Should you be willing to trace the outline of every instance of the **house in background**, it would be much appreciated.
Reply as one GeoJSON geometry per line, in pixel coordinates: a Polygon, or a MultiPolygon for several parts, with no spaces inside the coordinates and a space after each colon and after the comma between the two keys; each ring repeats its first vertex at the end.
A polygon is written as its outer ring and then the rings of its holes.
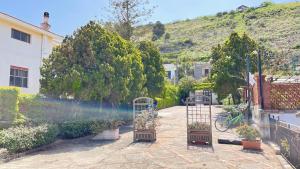
{"type": "Polygon", "coordinates": [[[209,77],[211,72],[211,64],[208,62],[197,62],[196,64],[195,62],[194,69],[194,78],[197,80],[201,80],[202,78],[209,77]]]}
{"type": "Polygon", "coordinates": [[[243,5],[242,5],[238,7],[237,10],[237,11],[242,12],[248,9],[250,7],[243,5]]]}
{"type": "Polygon", "coordinates": [[[39,92],[40,84],[39,80],[41,76],[40,75],[40,68],[42,64],[42,59],[49,56],[52,51],[52,48],[58,45],[63,41],[63,37],[49,31],[50,27],[48,22],[49,18],[49,13],[45,11],[44,15],[43,22],[40,27],[28,23],[4,13],[0,13],[0,59],[0,86],[15,86],[20,87],[22,93],[35,94],[39,92]]]}
{"type": "Polygon", "coordinates": [[[177,68],[175,64],[163,64],[166,74],[168,81],[169,79],[172,83],[176,83],[177,80],[176,75],[177,68]]]}

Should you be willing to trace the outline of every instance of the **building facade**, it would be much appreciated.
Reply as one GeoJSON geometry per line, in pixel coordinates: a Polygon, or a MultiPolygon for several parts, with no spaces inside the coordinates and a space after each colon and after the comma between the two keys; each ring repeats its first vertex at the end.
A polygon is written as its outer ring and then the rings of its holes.
{"type": "Polygon", "coordinates": [[[206,77],[210,77],[209,76],[211,72],[211,66],[209,62],[197,62],[199,63],[195,63],[194,68],[194,78],[197,80],[199,80],[206,77]]]}
{"type": "Polygon", "coordinates": [[[52,51],[52,48],[58,45],[62,42],[63,38],[60,36],[49,31],[50,27],[48,23],[49,13],[45,12],[43,22],[40,27],[32,25],[28,23],[6,14],[0,12],[0,61],[0,86],[15,86],[20,87],[22,93],[35,94],[39,92],[40,86],[39,80],[41,76],[40,75],[40,68],[42,64],[42,59],[49,56],[52,51]]]}
{"type": "Polygon", "coordinates": [[[174,83],[176,83],[176,71],[177,69],[175,64],[163,64],[164,68],[166,73],[167,79],[174,83]]]}

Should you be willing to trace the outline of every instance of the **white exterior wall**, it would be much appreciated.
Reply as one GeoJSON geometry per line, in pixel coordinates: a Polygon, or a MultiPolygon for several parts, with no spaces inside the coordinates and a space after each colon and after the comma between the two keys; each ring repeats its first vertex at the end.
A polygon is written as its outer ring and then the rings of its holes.
{"type": "Polygon", "coordinates": [[[171,74],[170,78],[168,77],[169,80],[175,80],[176,74],[176,66],[173,64],[165,64],[163,65],[166,73],[168,75],[167,73],[170,72],[171,72],[171,74]]]}
{"type": "Polygon", "coordinates": [[[40,34],[36,33],[31,33],[16,26],[15,29],[30,34],[31,38],[29,43],[24,42],[16,39],[11,38],[11,31],[12,27],[8,24],[4,24],[0,22],[0,82],[0,86],[9,86],[10,66],[14,66],[28,68],[28,88],[21,88],[21,93],[35,94],[39,92],[40,86],[39,80],[40,78],[40,69],[42,61],[41,57],[48,57],[51,52],[53,46],[51,41],[50,43],[47,35],[40,34]]]}
{"type": "Polygon", "coordinates": [[[209,71],[209,75],[211,72],[211,67],[210,63],[206,62],[198,62],[200,63],[195,63],[194,74],[194,78],[197,80],[199,80],[205,77],[208,77],[206,76],[205,75],[205,69],[208,69],[209,71]]]}

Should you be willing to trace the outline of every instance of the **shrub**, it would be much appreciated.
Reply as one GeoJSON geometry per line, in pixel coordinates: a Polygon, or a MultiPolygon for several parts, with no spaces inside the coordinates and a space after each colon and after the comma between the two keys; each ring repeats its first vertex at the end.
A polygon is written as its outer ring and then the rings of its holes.
{"type": "Polygon", "coordinates": [[[180,100],[184,100],[188,97],[190,92],[194,92],[195,90],[194,88],[196,84],[196,80],[192,77],[185,77],[181,79],[180,78],[179,85],[179,96],[180,100]]]}
{"type": "Polygon", "coordinates": [[[218,17],[224,16],[223,15],[223,13],[221,12],[219,12],[215,15],[218,17]]]}
{"type": "Polygon", "coordinates": [[[65,122],[59,125],[60,131],[60,136],[64,138],[69,139],[77,138],[93,134],[96,134],[108,129],[115,129],[124,124],[124,122],[123,121],[115,120],[110,121],[102,120],[78,120],[76,121],[71,121],[65,122]]]}
{"type": "Polygon", "coordinates": [[[77,120],[79,121],[68,121],[60,124],[59,126],[60,132],[60,136],[61,136],[68,139],[77,138],[89,135],[92,133],[91,128],[91,122],[86,121],[82,120],[77,120]]]}
{"type": "Polygon", "coordinates": [[[208,89],[212,90],[213,88],[213,83],[198,83],[194,86],[194,90],[201,90],[208,89]]]}
{"type": "MultiPolygon", "coordinates": [[[[14,120],[16,120],[18,112],[18,103],[19,89],[15,87],[0,87],[0,128],[1,128],[1,121],[3,121],[7,122],[11,124],[14,120]]],[[[8,127],[6,126],[2,126],[3,127],[8,127]]]]}
{"type": "Polygon", "coordinates": [[[153,31],[153,35],[152,39],[153,41],[157,40],[161,37],[162,37],[165,32],[165,28],[164,24],[163,24],[159,21],[158,21],[154,24],[153,28],[152,33],[153,31]]]}
{"type": "Polygon", "coordinates": [[[161,109],[174,106],[178,104],[179,102],[178,91],[178,87],[175,86],[170,84],[166,84],[163,92],[161,96],[161,98],[156,98],[156,99],[158,103],[158,108],[161,109]]]}
{"type": "Polygon", "coordinates": [[[252,141],[256,140],[256,138],[260,136],[259,132],[254,128],[251,127],[247,125],[242,125],[244,126],[240,126],[237,130],[237,134],[238,132],[239,136],[247,140],[252,141]]]}
{"type": "Polygon", "coordinates": [[[165,40],[169,40],[171,37],[170,33],[166,33],[165,36],[165,40]]]}
{"type": "Polygon", "coordinates": [[[54,125],[45,124],[35,127],[28,127],[22,126],[14,127],[4,130],[0,131],[0,146],[7,149],[9,152],[14,153],[22,152],[28,150],[48,144],[54,142],[58,133],[58,128],[54,125]]]}

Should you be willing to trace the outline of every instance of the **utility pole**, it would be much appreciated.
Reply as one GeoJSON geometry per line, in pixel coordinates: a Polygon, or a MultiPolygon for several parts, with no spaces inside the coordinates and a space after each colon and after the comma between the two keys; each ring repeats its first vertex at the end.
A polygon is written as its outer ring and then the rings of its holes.
{"type": "Polygon", "coordinates": [[[261,57],[261,51],[259,48],[258,57],[258,66],[259,74],[260,90],[260,94],[261,98],[260,101],[261,109],[264,109],[264,100],[263,91],[262,76],[262,72],[261,57]]]}

